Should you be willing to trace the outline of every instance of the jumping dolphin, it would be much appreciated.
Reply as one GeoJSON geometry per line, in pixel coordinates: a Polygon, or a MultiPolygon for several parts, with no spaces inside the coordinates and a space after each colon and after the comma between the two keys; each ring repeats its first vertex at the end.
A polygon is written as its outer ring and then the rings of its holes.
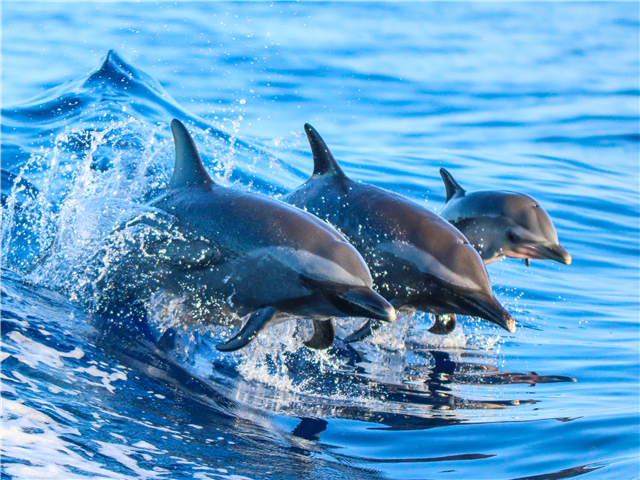
{"type": "MultiPolygon", "coordinates": [[[[353,181],[344,174],[323,140],[313,127],[306,123],[305,129],[314,157],[314,170],[310,180],[283,198],[287,202],[311,212],[339,229],[364,257],[368,264],[379,292],[397,309],[407,307],[434,313],[437,317],[432,333],[449,333],[455,325],[455,314],[475,316],[491,321],[511,332],[515,331],[515,321],[493,296],[487,271],[479,255],[460,232],[438,216],[404,197],[381,188],[353,181]]],[[[381,324],[369,322],[344,340],[350,342],[364,338],[381,324]]]]}
{"type": "Polygon", "coordinates": [[[554,260],[567,265],[571,264],[571,256],[559,243],[557,233],[550,217],[535,199],[526,194],[500,191],[478,191],[467,194],[448,171],[441,167],[440,173],[446,187],[446,203],[440,215],[460,230],[477,250],[486,265],[505,256],[523,259],[528,266],[530,259],[543,259],[554,260]]]}
{"type": "MultiPolygon", "coordinates": [[[[198,322],[224,324],[232,316],[248,316],[244,325],[234,337],[216,347],[222,351],[236,350],[251,342],[270,321],[279,322],[295,316],[313,319],[315,334],[306,344],[313,348],[327,348],[334,339],[333,317],[358,316],[386,321],[395,320],[395,309],[372,289],[372,277],[361,255],[333,228],[312,215],[272,198],[225,187],[214,183],[204,168],[193,140],[182,123],[175,118],[171,123],[175,146],[175,169],[165,192],[148,205],[174,219],[170,233],[151,234],[134,252],[135,258],[125,265],[114,289],[125,290],[128,286],[138,293],[145,284],[148,297],[163,291],[184,299],[191,319],[198,322]]],[[[159,229],[157,220],[147,216],[130,222],[128,228],[159,229]]]]}

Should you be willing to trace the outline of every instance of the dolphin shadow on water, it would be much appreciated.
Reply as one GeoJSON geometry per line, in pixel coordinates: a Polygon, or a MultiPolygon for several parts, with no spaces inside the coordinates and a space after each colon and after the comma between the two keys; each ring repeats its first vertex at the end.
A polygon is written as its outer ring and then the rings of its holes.
{"type": "Polygon", "coordinates": [[[356,350],[349,344],[337,340],[326,352],[338,363],[329,368],[307,350],[286,351],[269,356],[260,368],[261,372],[270,371],[276,385],[288,384],[305,386],[293,390],[253,381],[245,381],[234,367],[213,363],[215,375],[235,380],[232,390],[234,400],[301,419],[302,424],[292,432],[309,440],[317,440],[331,418],[356,420],[371,423],[372,427],[393,430],[419,430],[468,423],[467,412],[472,411],[509,409],[539,403],[533,398],[503,399],[475,399],[452,393],[459,386],[487,387],[489,393],[498,385],[534,385],[552,383],[576,382],[573,378],[560,375],[542,375],[532,372],[502,372],[495,366],[482,362],[483,355],[468,352],[460,358],[444,350],[412,349],[412,360],[408,360],[404,352],[387,354],[381,359],[375,354],[371,357],[356,350]],[[389,366],[381,369],[375,367],[381,363],[389,366]]]}
{"type": "MultiPolygon", "coordinates": [[[[357,363],[353,371],[333,373],[341,378],[337,382],[355,384],[366,392],[364,398],[384,398],[384,405],[379,405],[374,402],[362,407],[363,397],[354,405],[318,404],[304,408],[305,402],[300,402],[297,407],[288,407],[292,403],[288,397],[285,401],[283,409],[287,414],[299,417],[301,421],[292,433],[308,440],[318,440],[321,434],[327,427],[329,417],[365,421],[379,426],[374,428],[393,430],[420,430],[469,423],[464,414],[454,414],[453,411],[486,410],[504,409],[539,403],[534,399],[500,400],[474,400],[451,394],[452,387],[457,385],[486,386],[525,384],[530,386],[549,383],[576,382],[574,378],[558,375],[541,375],[534,373],[501,372],[494,366],[476,362],[454,360],[448,352],[440,350],[415,350],[416,354],[429,361],[428,365],[405,365],[401,383],[388,383],[371,376],[365,369],[366,361],[356,353],[351,356],[357,363]],[[404,413],[403,405],[411,405],[413,414],[404,413]],[[424,413],[417,413],[420,407],[424,407],[424,413]]],[[[305,375],[309,375],[309,368],[305,368],[305,375]]],[[[288,367],[293,367],[292,362],[287,362],[288,367]]],[[[325,379],[329,383],[335,383],[330,379],[325,379]]],[[[331,349],[336,354],[334,345],[331,349]]],[[[563,422],[567,419],[556,419],[563,422]]]]}
{"type": "MultiPolygon", "coordinates": [[[[159,295],[167,295],[181,300],[183,322],[225,325],[237,323],[240,316],[247,318],[237,335],[216,346],[221,351],[236,351],[251,342],[267,325],[299,317],[312,319],[315,330],[307,345],[313,348],[326,348],[334,341],[334,317],[362,317],[388,321],[395,321],[395,309],[372,289],[372,278],[362,257],[334,228],[310,214],[272,198],[221,186],[213,182],[205,170],[193,140],[182,123],[174,118],[171,124],[176,152],[174,171],[166,191],[148,204],[149,211],[115,230],[100,255],[105,268],[100,283],[103,301],[99,308],[101,313],[122,319],[128,309],[143,312],[150,310],[150,302],[159,295]]],[[[171,337],[160,338],[160,344],[167,348],[171,347],[171,337]]]]}

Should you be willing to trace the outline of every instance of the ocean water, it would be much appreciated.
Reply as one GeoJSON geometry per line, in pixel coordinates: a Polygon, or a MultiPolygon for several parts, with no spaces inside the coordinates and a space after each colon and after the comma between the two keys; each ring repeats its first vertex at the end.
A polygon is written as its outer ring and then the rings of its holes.
{"type": "MultiPolygon", "coordinates": [[[[224,3],[2,2],[2,343],[1,347],[2,415],[1,476],[8,479],[75,478],[256,479],[274,478],[521,479],[639,479],[639,41],[639,3],[224,3]],[[573,264],[503,260],[487,267],[498,298],[515,317],[519,329],[513,334],[462,316],[454,333],[445,337],[430,335],[427,315],[405,315],[367,341],[318,352],[305,349],[297,332],[308,326],[291,322],[268,328],[252,345],[234,354],[221,354],[212,347],[228,329],[180,326],[176,347],[165,353],[134,329],[95,315],[91,309],[101,294],[96,263],[109,232],[145,208],[144,203],[164,188],[174,165],[170,119],[181,118],[193,134],[209,171],[223,184],[279,197],[304,182],[311,171],[311,156],[302,127],[308,121],[320,132],[349,176],[398,192],[436,212],[445,202],[438,167],[446,167],[467,190],[500,189],[525,192],[535,197],[553,218],[562,244],[573,256],[573,264]]],[[[154,332],[179,323],[180,299],[160,298],[148,321],[154,332]]],[[[339,322],[338,338],[361,323],[354,319],[339,322]]]]}

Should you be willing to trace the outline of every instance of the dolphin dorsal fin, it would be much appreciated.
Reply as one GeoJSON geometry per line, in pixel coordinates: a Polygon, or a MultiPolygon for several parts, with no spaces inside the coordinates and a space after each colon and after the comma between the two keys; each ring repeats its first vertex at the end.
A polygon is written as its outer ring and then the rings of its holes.
{"type": "Polygon", "coordinates": [[[193,185],[210,185],[214,183],[206,171],[203,165],[193,139],[183,124],[178,119],[172,119],[171,126],[175,147],[175,162],[174,171],[168,186],[169,189],[193,185]]]}
{"type": "Polygon", "coordinates": [[[446,198],[445,203],[453,198],[465,195],[466,191],[462,188],[448,171],[444,168],[440,168],[440,173],[446,188],[446,198]]]}
{"type": "Polygon", "coordinates": [[[332,175],[342,177],[346,177],[346,176],[334,158],[326,144],[316,130],[309,124],[305,124],[304,127],[313,154],[314,166],[313,176],[332,175]]]}

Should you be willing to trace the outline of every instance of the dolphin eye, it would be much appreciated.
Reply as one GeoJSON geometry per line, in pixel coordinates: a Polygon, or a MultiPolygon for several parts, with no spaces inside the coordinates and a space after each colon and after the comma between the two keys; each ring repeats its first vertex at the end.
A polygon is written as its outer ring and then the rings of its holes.
{"type": "Polygon", "coordinates": [[[507,230],[506,234],[509,241],[510,241],[513,243],[518,243],[520,240],[520,236],[516,234],[513,230],[507,230]]]}

